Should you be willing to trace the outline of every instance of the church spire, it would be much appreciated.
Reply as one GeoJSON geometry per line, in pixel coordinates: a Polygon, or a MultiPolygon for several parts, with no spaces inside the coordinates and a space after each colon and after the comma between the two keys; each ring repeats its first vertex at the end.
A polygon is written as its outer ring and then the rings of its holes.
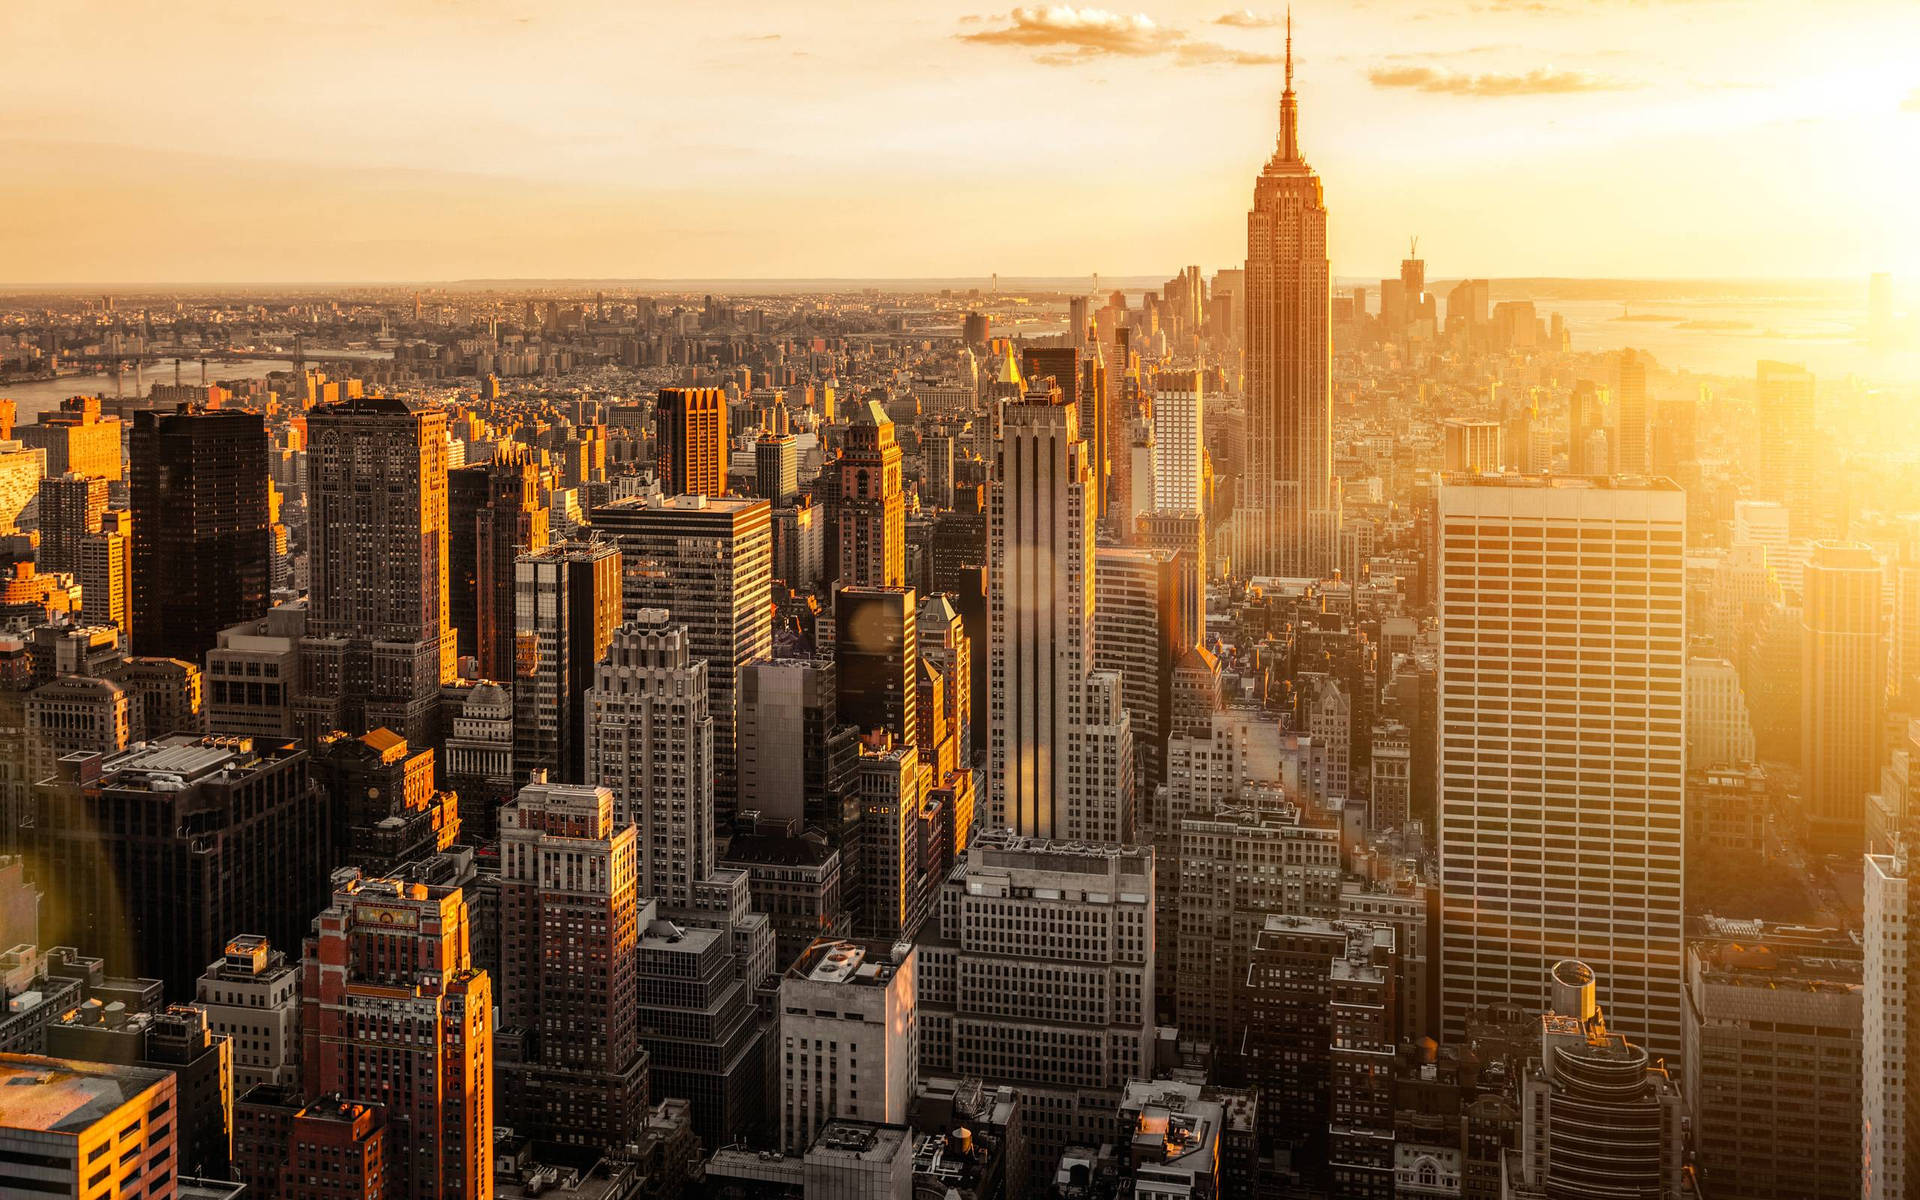
{"type": "Polygon", "coordinates": [[[1297,104],[1293,87],[1292,41],[1291,30],[1291,10],[1289,5],[1286,22],[1285,85],[1281,102],[1281,156],[1283,160],[1293,162],[1300,161],[1297,134],[1297,104]]]}

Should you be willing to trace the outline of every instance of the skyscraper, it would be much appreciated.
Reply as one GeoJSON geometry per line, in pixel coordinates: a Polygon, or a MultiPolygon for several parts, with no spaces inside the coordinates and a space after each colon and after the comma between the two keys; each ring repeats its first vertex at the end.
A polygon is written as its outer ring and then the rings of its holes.
{"type": "Polygon", "coordinates": [[[1509,1157],[1504,1194],[1517,1199],[1630,1195],[1657,1200],[1678,1200],[1695,1190],[1685,1182],[1686,1137],[1683,1099],[1674,1079],[1653,1053],[1611,1029],[1612,1022],[1597,1001],[1595,971],[1585,963],[1563,959],[1550,969],[1551,1002],[1541,1019],[1538,1056],[1529,1056],[1519,1086],[1520,1150],[1509,1157]]]}
{"type": "Polygon", "coordinates": [[[1087,445],[1080,435],[1076,406],[1044,380],[1018,402],[1007,404],[990,516],[991,767],[992,823],[1031,836],[1120,841],[1133,831],[1132,735],[1122,703],[1119,676],[1094,670],[1094,518],[1087,445]]]}
{"type": "Polygon", "coordinates": [[[1443,422],[1443,464],[1446,471],[1485,474],[1497,473],[1503,465],[1503,428],[1498,421],[1482,419],[1450,418],[1443,422]]]}
{"type": "Polygon", "coordinates": [[[921,906],[924,856],[920,840],[923,780],[917,748],[895,744],[877,748],[862,747],[856,765],[861,813],[858,847],[858,894],[851,899],[856,910],[856,928],[863,936],[892,941],[913,939],[924,911],[921,906]]]}
{"type": "Polygon", "coordinates": [[[968,768],[974,762],[972,678],[974,672],[972,643],[959,613],[948,596],[935,592],[923,599],[916,617],[916,637],[921,658],[941,674],[946,721],[953,727],[957,765],[968,768]]]}
{"type": "Polygon", "coordinates": [[[1247,286],[1248,450],[1241,502],[1236,512],[1235,564],[1247,575],[1319,576],[1331,572],[1337,554],[1340,502],[1332,467],[1331,304],[1325,206],[1320,179],[1300,155],[1288,21],[1286,85],[1281,102],[1281,129],[1276,150],[1255,182],[1253,204],[1248,216],[1247,286]]]}
{"type": "Polygon", "coordinates": [[[617,631],[585,697],[588,781],[611,790],[619,824],[638,826],[638,874],[640,895],[669,908],[686,909],[694,906],[694,886],[712,874],[714,865],[714,722],[709,714],[708,661],[691,657],[687,629],[660,609],[643,609],[617,631]]]}
{"type": "Polygon", "coordinates": [[[303,962],[302,1002],[303,1086],[310,1100],[331,1094],[385,1106],[393,1194],[447,1200],[488,1200],[493,1194],[493,990],[487,972],[472,967],[468,904],[460,888],[399,879],[370,879],[350,868],[335,875],[331,903],[314,919],[303,962]]]}
{"type": "Polygon", "coordinates": [[[1243,1070],[1265,1099],[1258,1113],[1263,1141],[1291,1141],[1295,1161],[1302,1162],[1308,1178],[1330,1186],[1328,1195],[1372,1197],[1392,1196],[1392,1063],[1397,1030],[1394,930],[1374,923],[1288,915],[1267,915],[1248,949],[1238,1006],[1244,1023],[1243,1070]]]}
{"type": "Polygon", "coordinates": [[[1157,379],[1152,408],[1153,438],[1153,506],[1156,510],[1178,512],[1204,512],[1204,492],[1205,462],[1202,373],[1198,371],[1163,372],[1157,379]]]}
{"type": "Polygon", "coordinates": [[[1820,459],[1815,437],[1815,378],[1804,366],[1762,359],[1756,366],[1756,410],[1759,450],[1753,481],[1757,497],[1787,505],[1796,538],[1804,536],[1814,514],[1809,511],[1812,495],[1813,474],[1820,459]]]}
{"type": "Polygon", "coordinates": [[[108,501],[108,483],[106,478],[69,473],[40,480],[38,502],[40,541],[35,563],[40,571],[78,573],[81,566],[81,547],[85,535],[99,531],[108,501]]]}
{"type": "Polygon", "coordinates": [[[833,468],[833,561],[829,566],[830,577],[844,586],[898,587],[905,585],[904,500],[902,489],[902,452],[897,443],[895,425],[877,400],[867,400],[854,405],[841,453],[833,468]]]}
{"type": "Polygon", "coordinates": [[[40,480],[46,476],[46,454],[44,450],[26,447],[15,441],[0,442],[0,534],[11,534],[19,531],[19,523],[36,499],[40,480]]]}
{"type": "Polygon", "coordinates": [[[1910,983],[1920,975],[1920,938],[1913,933],[1915,915],[1908,851],[1903,846],[1890,855],[1866,855],[1864,861],[1862,945],[1864,949],[1861,1074],[1862,1088],[1861,1200],[1907,1200],[1913,1193],[1916,1171],[1920,1171],[1920,1121],[1916,1120],[1911,1072],[1920,1054],[1920,1022],[1911,1017],[1910,983]]]}
{"type": "Polygon", "coordinates": [[[80,537],[75,577],[82,588],[82,619],[89,625],[114,625],[126,639],[131,631],[131,514],[125,510],[109,510],[96,531],[84,534],[80,537]]]}
{"type": "MultiPolygon", "coordinates": [[[[305,634],[300,640],[301,678],[295,705],[297,726],[310,745],[331,729],[357,734],[386,726],[420,747],[435,743],[441,685],[453,680],[455,640],[448,624],[448,529],[446,412],[410,409],[398,398],[364,397],[317,409],[309,416],[311,590],[305,634]]],[[[217,629],[256,613],[219,621],[217,629]]],[[[136,540],[143,524],[136,512],[136,540]]]]}
{"type": "Polygon", "coordinates": [[[1819,853],[1857,854],[1865,849],[1865,797],[1878,783],[1884,740],[1887,648],[1882,594],[1884,575],[1877,556],[1867,544],[1816,541],[1803,573],[1801,617],[1801,788],[1811,846],[1819,853]]]}
{"type": "Polygon", "coordinates": [[[78,945],[106,959],[114,970],[163,979],[172,995],[185,997],[236,931],[260,931],[282,944],[295,944],[325,899],[332,837],[325,805],[310,780],[308,755],[291,745],[174,735],[108,758],[92,778],[53,780],[33,791],[29,814],[12,833],[37,883],[47,894],[46,944],[78,945]]]}
{"type": "Polygon", "coordinates": [[[449,620],[456,632],[459,655],[477,657],[479,677],[507,683],[514,679],[515,615],[515,561],[521,553],[545,549],[550,537],[550,511],[541,498],[540,471],[530,451],[516,443],[504,443],[491,461],[449,472],[449,620]]]}
{"type": "Polygon", "coordinates": [[[196,982],[195,1005],[205,1013],[210,1031],[233,1039],[237,1048],[232,1061],[233,1090],[236,1097],[261,1084],[286,1088],[298,1083],[300,1030],[299,967],[261,935],[239,934],[229,939],[220,958],[214,960],[196,982]]]}
{"type": "Polygon", "coordinates": [[[1681,1092],[1692,1114],[1694,1161],[1704,1195],[1716,1194],[1719,1184],[1750,1200],[1860,1200],[1863,1102],[1862,1078],[1863,946],[1844,930],[1756,929],[1760,922],[1706,918],[1711,940],[1695,940],[1688,948],[1685,1073],[1681,1092]]]}
{"type": "Polygon", "coordinates": [[[740,786],[767,820],[779,822],[794,820],[816,825],[828,811],[844,820],[844,795],[851,790],[852,759],[857,753],[857,731],[839,719],[837,673],[832,658],[771,658],[746,665],[740,673],[740,786]]]}
{"type": "Polygon", "coordinates": [[[833,645],[837,676],[840,719],[857,727],[862,735],[883,729],[896,745],[914,744],[917,736],[916,687],[919,660],[916,594],[912,588],[844,587],[835,592],[835,637],[833,645]]]}
{"type": "Polygon", "coordinates": [[[1152,849],[1037,840],[990,832],[976,842],[940,885],[937,926],[918,947],[918,1012],[920,1076],[980,1077],[989,1087],[1011,1083],[1022,1095],[1036,1177],[1047,1175],[1064,1146],[1095,1144],[1111,1136],[1113,1111],[1128,1081],[1150,1077],[1155,1019],[1155,857],[1152,849]]]}
{"type": "Polygon", "coordinates": [[[1651,469],[1650,445],[1651,431],[1646,364],[1634,349],[1620,351],[1616,365],[1617,374],[1616,405],[1617,434],[1614,469],[1618,474],[1630,476],[1647,475],[1651,469]]]}
{"type": "Polygon", "coordinates": [[[798,493],[798,444],[791,431],[791,416],[784,403],[777,403],[774,408],[767,427],[763,429],[755,446],[756,490],[776,508],[790,507],[798,493]]]}
{"type": "Polygon", "coordinates": [[[592,524],[612,537],[622,552],[623,611],[629,618],[648,608],[668,609],[674,621],[687,625],[690,657],[707,660],[711,712],[715,723],[715,789],[717,810],[730,820],[736,799],[736,686],[741,666],[769,655],[772,647],[772,574],[771,507],[765,499],[680,497],[662,501],[625,500],[594,509],[592,524]]]}
{"type": "Polygon", "coordinates": [[[718,388],[661,388],[655,411],[657,477],[666,496],[692,495],[721,496],[727,492],[728,443],[726,393],[718,388]]]}
{"type": "Polygon", "coordinates": [[[640,904],[636,891],[636,830],[616,822],[612,794],[604,787],[555,785],[535,780],[500,812],[500,1040],[509,1048],[498,1065],[499,1109],[522,1136],[596,1150],[639,1140],[648,1101],[647,1055],[638,1040],[636,961],[640,904]]]}
{"type": "Polygon", "coordinates": [[[1448,1037],[1460,1036],[1470,1015],[1492,1004],[1537,1011],[1546,997],[1546,965],[1570,957],[1605,968],[1611,1011],[1645,1033],[1654,1051],[1677,1059],[1680,1048],[1682,933],[1681,863],[1685,745],[1684,493],[1669,483],[1545,477],[1450,477],[1437,495],[1435,572],[1441,637],[1439,669],[1439,841],[1442,875],[1442,1020],[1448,1037]],[[1578,591],[1559,582],[1568,569],[1583,571],[1578,591]]]}
{"type": "Polygon", "coordinates": [[[865,943],[825,939],[815,941],[786,972],[779,986],[780,1010],[779,1034],[783,1056],[795,1069],[785,1072],[781,1089],[781,1144],[790,1154],[802,1153],[825,1122],[835,1117],[902,1125],[918,1085],[918,1034],[916,1010],[916,952],[911,944],[865,943]]]}
{"type": "Polygon", "coordinates": [[[1181,594],[1191,581],[1181,554],[1171,550],[1135,547],[1101,547],[1097,552],[1094,649],[1097,667],[1119,674],[1132,733],[1137,797],[1150,797],[1155,786],[1165,781],[1166,743],[1172,721],[1174,665],[1195,643],[1182,641],[1182,617],[1188,600],[1181,594]]]}
{"type": "Polygon", "coordinates": [[[99,398],[90,396],[75,396],[62,400],[57,410],[41,413],[35,424],[18,427],[15,437],[27,447],[45,450],[47,475],[56,476],[71,473],[94,476],[117,482],[122,479],[122,422],[115,417],[101,418],[99,398]]]}
{"type": "Polygon", "coordinates": [[[621,615],[621,554],[608,540],[563,542],[520,556],[516,563],[515,646],[515,770],[522,781],[540,769],[554,782],[580,782],[588,779],[586,764],[587,709],[585,695],[594,682],[595,666],[605,655],[621,615]]]}
{"type": "Polygon", "coordinates": [[[268,439],[260,415],[236,411],[162,413],[148,410],[137,413],[130,444],[130,495],[133,512],[132,568],[132,648],[141,653],[200,662],[223,628],[260,617],[269,607],[271,550],[268,486],[268,439]]]}

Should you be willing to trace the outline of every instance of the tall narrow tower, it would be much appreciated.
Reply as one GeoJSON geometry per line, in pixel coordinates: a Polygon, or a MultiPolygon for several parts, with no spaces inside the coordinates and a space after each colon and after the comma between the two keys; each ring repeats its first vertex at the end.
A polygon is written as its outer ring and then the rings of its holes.
{"type": "Polygon", "coordinates": [[[435,744],[440,686],[454,678],[455,639],[449,626],[447,414],[437,409],[412,410],[398,398],[365,397],[317,409],[309,417],[312,534],[310,607],[301,648],[301,676],[295,710],[301,733],[311,743],[335,728],[356,735],[385,726],[420,747],[435,744]]]}
{"type": "Polygon", "coordinates": [[[836,471],[833,576],[841,584],[866,587],[898,587],[904,585],[904,497],[902,487],[902,452],[897,442],[895,424],[876,400],[855,404],[836,471]]]}
{"type": "Polygon", "coordinates": [[[589,780],[612,791],[617,824],[638,827],[638,886],[642,895],[670,908],[687,909],[695,905],[694,888],[713,874],[715,825],[714,793],[715,723],[709,712],[708,659],[691,657],[687,625],[672,621],[665,609],[642,609],[618,631],[596,671],[594,687],[586,694],[589,780]]]}
{"type": "Polygon", "coordinates": [[[1316,576],[1330,571],[1336,559],[1340,500],[1332,472],[1331,317],[1325,205],[1320,179],[1299,154],[1289,18],[1286,77],[1280,112],[1281,128],[1276,150],[1256,180],[1248,224],[1246,272],[1249,451],[1242,478],[1244,502],[1236,516],[1235,562],[1246,575],[1316,576]]]}
{"type": "Polygon", "coordinates": [[[1121,681],[1115,672],[1094,670],[1094,520],[1089,449],[1078,424],[1078,406],[1044,377],[1006,411],[990,514],[991,726],[992,822],[1024,836],[1115,842],[1131,839],[1133,828],[1132,729],[1121,702],[1121,681]]]}

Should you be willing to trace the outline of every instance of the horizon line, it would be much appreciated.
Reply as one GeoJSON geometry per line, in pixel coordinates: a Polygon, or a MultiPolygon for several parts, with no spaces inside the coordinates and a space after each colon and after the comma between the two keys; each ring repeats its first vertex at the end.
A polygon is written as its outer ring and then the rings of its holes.
{"type": "MultiPolygon", "coordinates": [[[[221,280],[217,279],[0,281],[0,294],[13,291],[43,291],[119,289],[250,288],[421,288],[486,288],[520,286],[592,285],[664,287],[677,284],[762,285],[831,285],[868,287],[887,284],[976,285],[1010,285],[1061,284],[1094,277],[1093,271],[1076,275],[1040,274],[1019,275],[727,276],[518,276],[443,278],[221,280]]],[[[1574,274],[1504,275],[1447,274],[1432,276],[1432,284],[1484,279],[1489,283],[1690,283],[1743,284],[1765,283],[1830,284],[1858,281],[1862,275],[1852,272],[1823,275],[1785,274],[1584,275],[1574,274]]],[[[1173,277],[1156,272],[1104,275],[1101,285],[1150,281],[1156,286],[1173,277]]],[[[1332,281],[1358,283],[1397,278],[1397,274],[1343,273],[1331,273],[1332,281]]],[[[1242,267],[1219,267],[1205,277],[1242,267]]],[[[1893,272],[1866,272],[1867,279],[1893,272]]]]}

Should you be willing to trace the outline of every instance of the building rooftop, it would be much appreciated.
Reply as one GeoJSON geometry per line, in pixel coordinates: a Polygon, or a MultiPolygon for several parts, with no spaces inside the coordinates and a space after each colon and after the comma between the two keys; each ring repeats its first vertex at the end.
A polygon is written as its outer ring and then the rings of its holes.
{"type": "Polygon", "coordinates": [[[905,1126],[877,1124],[840,1119],[827,1121],[806,1154],[809,1159],[824,1156],[855,1158],[866,1162],[883,1163],[892,1161],[906,1145],[911,1132],[905,1126]]]}
{"type": "Polygon", "coordinates": [[[1205,1097],[1201,1087],[1158,1079],[1150,1083],[1130,1082],[1120,1108],[1133,1118],[1132,1150],[1138,1178],[1176,1182],[1193,1175],[1212,1175],[1219,1161],[1219,1142],[1225,1116],[1222,1104],[1205,1097]]]}
{"type": "Polygon", "coordinates": [[[58,1133],[79,1133],[134,1098],[166,1080],[170,1071],[25,1055],[0,1055],[0,1127],[58,1133]]]}
{"type": "Polygon", "coordinates": [[[126,751],[108,758],[100,765],[104,785],[120,789],[175,790],[180,786],[224,772],[253,770],[270,760],[284,756],[273,751],[287,751],[287,743],[272,741],[258,743],[251,737],[219,735],[198,736],[177,734],[133,746],[126,751]]]}
{"type": "Polygon", "coordinates": [[[667,513],[702,512],[724,515],[733,515],[758,507],[771,509],[770,501],[760,497],[681,495],[668,498],[641,496],[619,498],[594,508],[591,519],[596,521],[605,514],[660,512],[667,513]]]}
{"type": "Polygon", "coordinates": [[[1440,480],[1442,486],[1531,489],[1683,492],[1682,488],[1669,478],[1642,476],[1593,476],[1554,474],[1515,474],[1485,475],[1466,473],[1444,473],[1440,480]]]}
{"type": "Polygon", "coordinates": [[[823,983],[841,983],[856,986],[886,987],[911,951],[910,943],[895,945],[879,942],[822,939],[814,942],[788,970],[787,978],[823,983]]]}
{"type": "Polygon", "coordinates": [[[823,866],[839,853],[830,846],[803,836],[753,834],[735,836],[720,859],[722,863],[771,866],[823,866]]]}

